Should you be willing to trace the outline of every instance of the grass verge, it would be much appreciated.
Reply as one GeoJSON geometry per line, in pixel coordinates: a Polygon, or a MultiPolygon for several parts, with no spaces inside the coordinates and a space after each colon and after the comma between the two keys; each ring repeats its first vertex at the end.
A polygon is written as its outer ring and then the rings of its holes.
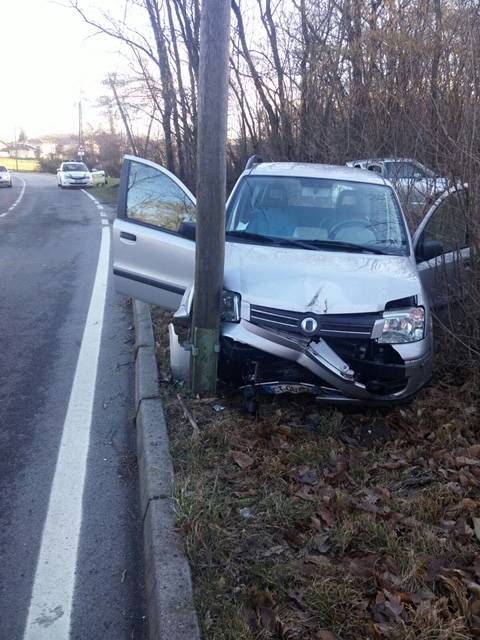
{"type": "Polygon", "coordinates": [[[107,204],[113,206],[117,206],[119,179],[117,178],[108,178],[108,184],[101,186],[91,187],[88,191],[103,204],[107,204]]]}
{"type": "Polygon", "coordinates": [[[310,397],[283,397],[263,400],[256,420],[244,415],[240,397],[205,400],[192,397],[184,388],[168,380],[168,314],[154,310],[159,362],[163,380],[162,391],[175,467],[177,519],[192,567],[196,604],[205,640],[251,640],[255,639],[316,640],[387,638],[391,640],[461,640],[480,636],[480,563],[479,554],[480,496],[479,391],[467,374],[452,376],[447,370],[410,405],[386,411],[343,412],[318,406],[310,397]],[[179,396],[198,425],[198,437],[187,418],[179,396]]]}

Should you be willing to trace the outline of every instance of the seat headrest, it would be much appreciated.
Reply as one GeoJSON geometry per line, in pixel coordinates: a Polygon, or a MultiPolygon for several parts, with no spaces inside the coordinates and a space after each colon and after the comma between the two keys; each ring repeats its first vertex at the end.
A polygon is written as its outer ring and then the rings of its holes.
{"type": "Polygon", "coordinates": [[[282,208],[288,206],[288,196],[287,191],[284,185],[277,183],[272,183],[267,186],[264,193],[262,201],[262,206],[266,207],[275,208],[282,208]]]}

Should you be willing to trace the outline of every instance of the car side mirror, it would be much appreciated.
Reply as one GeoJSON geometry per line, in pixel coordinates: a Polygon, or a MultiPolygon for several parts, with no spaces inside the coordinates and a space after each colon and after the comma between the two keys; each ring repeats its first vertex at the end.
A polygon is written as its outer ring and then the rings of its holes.
{"type": "Polygon", "coordinates": [[[187,221],[183,220],[180,224],[178,230],[179,235],[180,235],[195,242],[196,236],[196,223],[191,221],[187,221]]]}
{"type": "Polygon", "coordinates": [[[444,253],[443,242],[436,240],[424,240],[421,244],[417,246],[416,252],[416,256],[417,262],[422,262],[430,260],[443,254],[444,253]]]}

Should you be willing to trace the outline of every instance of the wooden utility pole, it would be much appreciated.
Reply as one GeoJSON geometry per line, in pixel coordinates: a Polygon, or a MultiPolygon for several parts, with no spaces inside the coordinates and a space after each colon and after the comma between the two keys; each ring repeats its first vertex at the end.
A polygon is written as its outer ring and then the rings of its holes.
{"type": "Polygon", "coordinates": [[[215,393],[216,387],[219,346],[220,302],[223,285],[224,269],[226,179],[226,158],[230,21],[230,0],[204,0],[202,4],[200,42],[198,129],[197,162],[197,216],[195,284],[193,301],[191,388],[194,393],[215,393]]]}

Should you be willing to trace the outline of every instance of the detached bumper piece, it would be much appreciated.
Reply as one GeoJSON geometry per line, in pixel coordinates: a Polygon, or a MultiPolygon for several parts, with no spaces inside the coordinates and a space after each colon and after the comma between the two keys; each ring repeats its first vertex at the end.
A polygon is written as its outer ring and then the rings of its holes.
{"type": "Polygon", "coordinates": [[[398,393],[404,390],[407,384],[406,368],[403,360],[390,344],[378,344],[374,341],[351,338],[330,338],[327,342],[336,353],[347,362],[355,372],[355,379],[365,385],[367,391],[375,395],[388,395],[398,393]]]}

